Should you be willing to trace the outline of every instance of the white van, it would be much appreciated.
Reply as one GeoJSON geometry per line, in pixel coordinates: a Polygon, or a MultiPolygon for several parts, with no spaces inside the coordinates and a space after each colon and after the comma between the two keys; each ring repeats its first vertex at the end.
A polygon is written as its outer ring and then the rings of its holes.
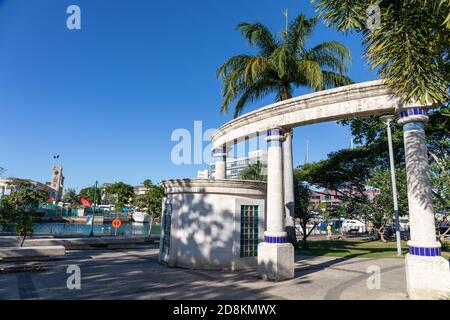
{"type": "Polygon", "coordinates": [[[358,220],[346,219],[344,219],[342,225],[342,231],[345,233],[353,232],[358,233],[365,233],[366,231],[366,227],[364,223],[358,220]]]}

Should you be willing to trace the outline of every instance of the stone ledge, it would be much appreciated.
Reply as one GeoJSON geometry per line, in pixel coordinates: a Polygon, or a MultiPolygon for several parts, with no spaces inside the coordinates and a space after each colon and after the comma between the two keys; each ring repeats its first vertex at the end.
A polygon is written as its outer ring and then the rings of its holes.
{"type": "Polygon", "coordinates": [[[4,261],[29,260],[43,259],[47,258],[63,256],[65,255],[65,246],[37,246],[35,247],[14,247],[0,248],[0,261],[4,261]]]}
{"type": "MultiPolygon", "coordinates": [[[[153,243],[160,237],[154,237],[142,236],[140,237],[108,237],[88,238],[90,237],[82,238],[49,238],[27,239],[24,244],[25,248],[33,247],[31,248],[46,246],[62,246],[68,249],[90,249],[98,247],[109,248],[115,247],[120,247],[139,244],[153,243]]],[[[6,239],[6,241],[0,238],[0,247],[13,243],[14,239],[6,239]]],[[[15,241],[16,244],[21,242],[15,241]]]]}

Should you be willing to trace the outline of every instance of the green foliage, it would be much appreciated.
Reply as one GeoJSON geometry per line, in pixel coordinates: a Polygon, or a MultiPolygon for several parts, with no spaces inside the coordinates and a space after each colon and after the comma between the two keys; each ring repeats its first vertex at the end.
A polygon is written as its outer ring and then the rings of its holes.
{"type": "MultiPolygon", "coordinates": [[[[329,154],[328,159],[316,163],[308,164],[295,170],[296,179],[307,182],[317,187],[336,191],[338,199],[343,201],[329,213],[333,216],[372,222],[373,226],[382,233],[385,225],[393,220],[393,202],[390,172],[387,168],[388,161],[373,148],[367,147],[361,147],[353,150],[347,149],[329,154]],[[379,189],[380,193],[371,201],[367,195],[367,187],[379,189]]],[[[407,214],[407,197],[406,172],[404,168],[398,168],[396,173],[400,214],[407,214]]]]}
{"type": "Polygon", "coordinates": [[[246,180],[262,181],[266,181],[267,179],[267,175],[265,174],[266,170],[266,166],[262,162],[258,160],[256,163],[252,163],[250,164],[239,173],[239,179],[246,180]]]}
{"type": "Polygon", "coordinates": [[[145,180],[143,184],[146,189],[145,194],[136,196],[134,203],[137,207],[141,210],[147,211],[150,215],[153,215],[154,219],[158,219],[161,217],[162,203],[164,195],[164,191],[163,187],[158,185],[154,185],[150,180],[145,180]]]}
{"type": "MultiPolygon", "coordinates": [[[[447,105],[429,111],[429,122],[426,124],[425,129],[428,150],[431,162],[430,171],[431,180],[435,205],[437,210],[447,210],[450,206],[449,186],[450,184],[450,140],[449,136],[450,130],[450,107],[447,105]]],[[[386,127],[377,115],[369,118],[358,118],[342,121],[342,124],[349,126],[356,142],[364,144],[365,148],[373,150],[372,154],[385,155],[381,160],[382,167],[388,167],[386,127]]],[[[403,130],[397,126],[393,126],[393,136],[395,163],[398,168],[404,167],[404,159],[403,130]]],[[[371,169],[368,165],[367,170],[371,169]]]]}
{"type": "Polygon", "coordinates": [[[335,152],[329,154],[327,159],[314,163],[307,164],[295,170],[295,175],[298,180],[308,182],[309,184],[318,186],[322,188],[337,191],[338,198],[343,201],[367,202],[365,192],[367,180],[373,176],[370,169],[380,167],[385,163],[385,155],[379,150],[366,147],[361,147],[353,149],[346,149],[335,152]]]}
{"type": "Polygon", "coordinates": [[[82,198],[84,198],[92,202],[94,202],[94,194],[95,196],[95,204],[97,205],[101,204],[102,194],[102,192],[100,188],[91,187],[87,187],[80,190],[79,196],[80,200],[82,198]]]}
{"type": "Polygon", "coordinates": [[[4,197],[0,201],[0,219],[6,222],[14,224],[16,227],[16,233],[24,238],[28,235],[32,234],[33,221],[36,215],[36,211],[39,205],[48,199],[48,192],[44,190],[35,190],[29,182],[25,180],[17,180],[12,182],[17,188],[18,190],[4,197]]]}
{"type": "Polygon", "coordinates": [[[77,193],[75,189],[67,189],[64,195],[64,201],[70,203],[72,207],[75,207],[79,205],[80,203],[80,197],[77,193]]]}
{"type": "Polygon", "coordinates": [[[115,210],[118,211],[122,211],[122,209],[126,206],[124,205],[130,204],[134,196],[134,190],[133,186],[126,184],[122,182],[116,182],[106,188],[106,192],[115,196],[115,210]]]}
{"type": "Polygon", "coordinates": [[[298,179],[294,179],[294,183],[295,215],[296,219],[299,219],[300,223],[301,230],[303,242],[302,247],[307,249],[308,245],[307,240],[317,224],[316,222],[308,232],[307,227],[311,220],[314,216],[314,213],[309,209],[310,203],[311,191],[307,185],[298,179]]]}
{"type": "Polygon", "coordinates": [[[217,75],[223,80],[223,90],[222,94],[224,99],[221,108],[221,112],[227,113],[231,103],[235,100],[234,117],[239,116],[245,106],[271,93],[276,93],[278,102],[292,97],[292,92],[295,87],[306,86],[316,91],[353,83],[345,74],[351,59],[350,51],[343,45],[335,41],[323,42],[311,48],[306,48],[306,43],[309,39],[318,21],[316,18],[309,19],[301,13],[290,23],[286,31],[282,33],[281,38],[273,34],[262,23],[240,23],[237,27],[249,44],[256,47],[259,51],[257,55],[241,54],[228,59],[217,71],[217,75]]]}
{"type": "Polygon", "coordinates": [[[450,0],[404,0],[400,1],[382,0],[310,0],[316,4],[316,9],[323,18],[327,25],[345,32],[353,30],[363,35],[366,56],[372,68],[377,70],[380,76],[386,79],[386,83],[400,96],[404,97],[405,101],[416,99],[424,103],[428,101],[438,105],[448,100],[448,84],[450,77],[449,51],[450,21],[450,0]],[[372,3],[380,6],[380,26],[374,30],[368,30],[367,25],[367,10],[372,3]]]}
{"type": "MultiPolygon", "coordinates": [[[[389,169],[376,169],[373,171],[373,175],[367,182],[368,185],[377,189],[381,192],[377,195],[376,195],[372,202],[368,202],[366,208],[370,218],[376,228],[381,228],[384,221],[388,223],[393,222],[393,212],[394,214],[391,174],[389,169]]],[[[395,170],[396,172],[397,197],[399,208],[399,215],[403,216],[408,214],[408,205],[406,177],[406,172],[405,168],[399,168],[395,170]]]]}

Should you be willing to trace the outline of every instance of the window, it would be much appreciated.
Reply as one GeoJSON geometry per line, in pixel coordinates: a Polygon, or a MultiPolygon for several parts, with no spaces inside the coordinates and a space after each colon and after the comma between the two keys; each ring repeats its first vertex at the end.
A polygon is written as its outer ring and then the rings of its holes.
{"type": "Polygon", "coordinates": [[[163,238],[163,243],[162,250],[164,254],[168,255],[169,253],[170,246],[171,228],[172,205],[171,203],[170,203],[166,203],[164,212],[163,217],[163,233],[164,231],[163,238]]]}
{"type": "Polygon", "coordinates": [[[240,257],[253,257],[257,256],[258,245],[259,241],[259,206],[247,205],[241,205],[241,223],[240,246],[240,257]]]}

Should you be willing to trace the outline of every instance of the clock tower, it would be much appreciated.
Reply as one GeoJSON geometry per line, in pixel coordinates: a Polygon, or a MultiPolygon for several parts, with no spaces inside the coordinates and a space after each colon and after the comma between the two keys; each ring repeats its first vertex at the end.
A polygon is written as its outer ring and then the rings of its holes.
{"type": "Polygon", "coordinates": [[[52,175],[52,179],[50,183],[50,187],[54,190],[55,190],[55,201],[56,203],[60,201],[61,200],[64,187],[64,179],[63,172],[62,174],[63,169],[62,165],[58,166],[54,165],[53,168],[52,175]]]}

